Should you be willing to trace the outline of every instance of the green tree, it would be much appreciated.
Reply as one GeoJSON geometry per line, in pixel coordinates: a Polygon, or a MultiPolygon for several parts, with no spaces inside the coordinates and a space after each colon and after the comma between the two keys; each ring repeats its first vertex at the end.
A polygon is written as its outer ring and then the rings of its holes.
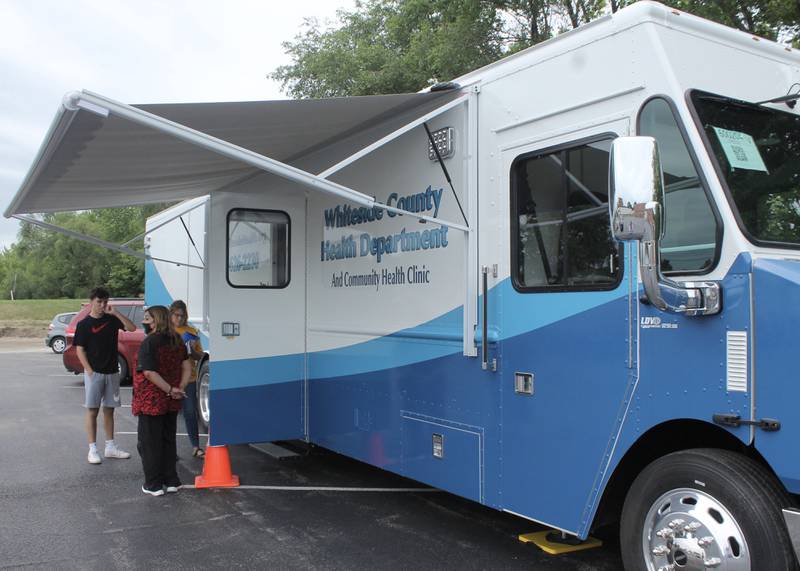
{"type": "Polygon", "coordinates": [[[515,52],[548,39],[552,37],[557,16],[554,3],[548,0],[498,0],[494,3],[503,23],[500,33],[504,45],[509,53],[515,52]]]}
{"type": "MultiPolygon", "coordinates": [[[[8,298],[13,287],[17,298],[85,298],[91,289],[99,284],[106,284],[115,296],[136,296],[143,293],[144,265],[142,260],[24,222],[19,229],[17,242],[0,254],[0,297],[8,298]]],[[[123,243],[144,231],[146,218],[164,208],[165,204],[50,214],[43,215],[44,221],[83,234],[100,238],[113,243],[123,243]]]]}
{"type": "MultiPolygon", "coordinates": [[[[293,63],[278,68],[269,76],[281,82],[284,91],[293,98],[314,98],[391,93],[414,92],[438,81],[446,81],[586,23],[606,13],[614,13],[634,0],[360,0],[352,11],[338,11],[335,25],[323,25],[315,19],[306,20],[302,30],[293,40],[282,44],[293,63]]],[[[796,0],[664,0],[672,7],[751,33],[789,44],[800,42],[800,2],[796,0]]]]}
{"type": "Polygon", "coordinates": [[[315,18],[306,20],[303,29],[294,41],[282,44],[294,63],[278,68],[270,77],[281,82],[285,91],[294,98],[313,98],[392,93],[413,92],[442,80],[447,80],[497,60],[502,54],[498,15],[492,3],[478,0],[369,0],[357,2],[354,12],[338,11],[340,27],[325,30],[315,18]]]}
{"type": "Polygon", "coordinates": [[[800,3],[796,0],[666,0],[665,4],[679,9],[755,35],[797,46],[800,39],[800,3]]]}

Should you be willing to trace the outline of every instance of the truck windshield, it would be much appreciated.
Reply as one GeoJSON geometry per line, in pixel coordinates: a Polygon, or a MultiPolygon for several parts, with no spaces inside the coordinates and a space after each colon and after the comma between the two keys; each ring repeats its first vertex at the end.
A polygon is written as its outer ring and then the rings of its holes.
{"type": "Polygon", "coordinates": [[[693,92],[691,96],[698,117],[728,188],[745,230],[753,241],[790,245],[800,245],[800,116],[779,110],[702,92],[693,92]]]}

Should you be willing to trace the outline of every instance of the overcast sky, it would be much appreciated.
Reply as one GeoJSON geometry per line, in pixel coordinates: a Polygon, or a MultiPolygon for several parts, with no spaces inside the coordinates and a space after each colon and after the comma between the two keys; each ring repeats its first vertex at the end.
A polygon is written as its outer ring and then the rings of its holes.
{"type": "Polygon", "coordinates": [[[0,0],[0,249],[14,243],[19,223],[1,216],[18,189],[66,91],[85,89],[131,104],[177,102],[265,100],[284,98],[277,84],[265,77],[278,66],[289,62],[280,44],[295,37],[304,18],[333,19],[337,8],[353,8],[353,0],[161,0],[0,0]]]}

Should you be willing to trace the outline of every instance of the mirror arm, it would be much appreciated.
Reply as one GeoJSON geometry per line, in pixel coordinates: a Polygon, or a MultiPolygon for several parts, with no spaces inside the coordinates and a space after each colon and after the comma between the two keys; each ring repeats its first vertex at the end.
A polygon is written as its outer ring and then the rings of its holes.
{"type": "Polygon", "coordinates": [[[661,311],[666,311],[668,306],[662,295],[659,277],[659,271],[660,259],[657,240],[641,240],[639,243],[639,263],[641,276],[647,301],[661,311]]]}
{"type": "Polygon", "coordinates": [[[612,236],[618,241],[639,241],[639,271],[643,284],[647,301],[661,311],[667,311],[691,316],[717,314],[721,309],[721,293],[719,284],[705,281],[680,283],[663,277],[661,273],[659,242],[665,235],[664,200],[665,196],[662,170],[656,140],[651,137],[618,137],[612,144],[609,165],[609,211],[612,236]]]}
{"type": "Polygon", "coordinates": [[[647,301],[660,310],[684,314],[688,316],[709,315],[719,313],[721,306],[721,299],[719,285],[713,282],[695,282],[679,283],[662,276],[660,269],[660,257],[657,240],[641,240],[639,248],[640,271],[647,301]]]}

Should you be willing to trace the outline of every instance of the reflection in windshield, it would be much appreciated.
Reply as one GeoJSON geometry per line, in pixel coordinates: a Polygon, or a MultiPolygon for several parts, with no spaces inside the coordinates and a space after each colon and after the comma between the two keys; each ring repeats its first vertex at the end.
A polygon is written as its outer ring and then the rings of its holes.
{"type": "Polygon", "coordinates": [[[756,240],[800,244],[800,116],[787,112],[699,92],[694,92],[691,96],[699,118],[728,186],[745,229],[756,240]]]}

